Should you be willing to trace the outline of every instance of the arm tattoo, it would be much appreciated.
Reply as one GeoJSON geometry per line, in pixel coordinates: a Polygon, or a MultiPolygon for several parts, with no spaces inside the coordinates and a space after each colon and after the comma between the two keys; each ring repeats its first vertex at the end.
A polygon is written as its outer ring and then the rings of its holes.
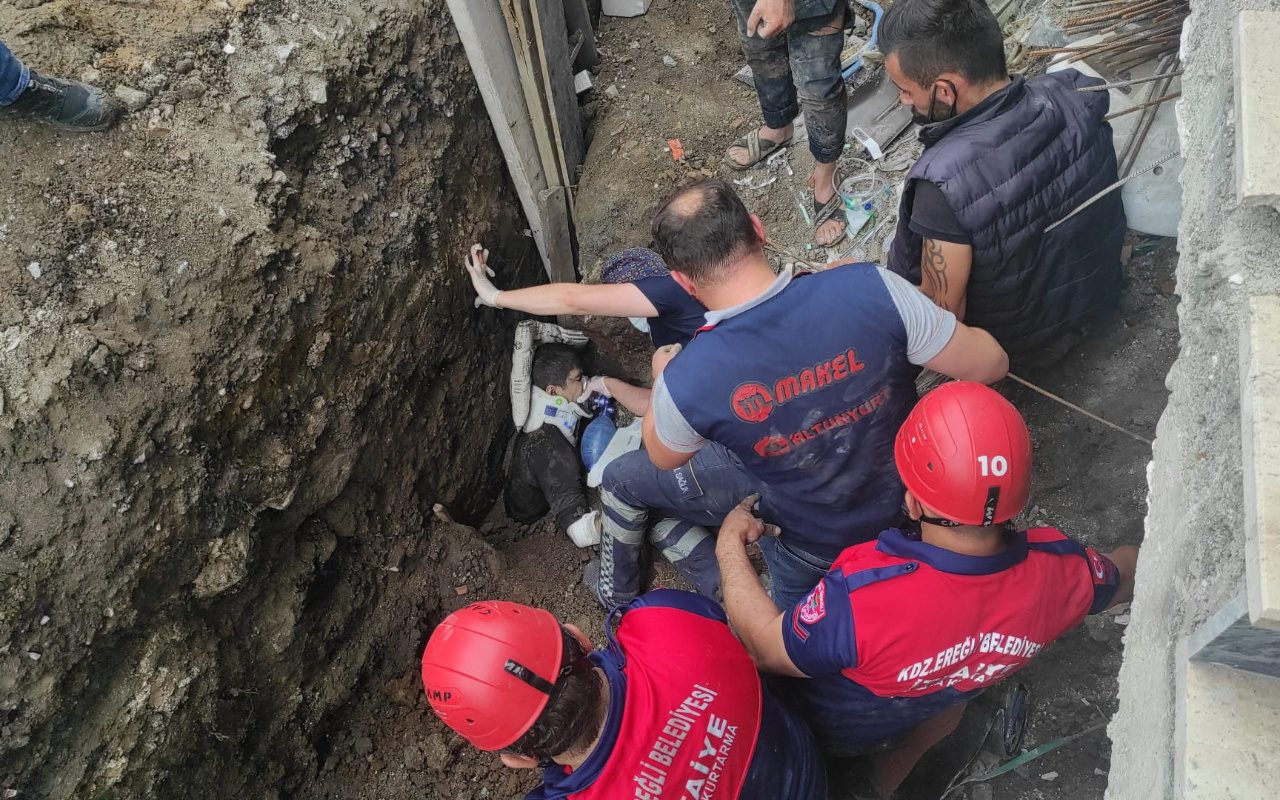
{"type": "Polygon", "coordinates": [[[947,303],[947,295],[949,284],[947,273],[947,264],[943,254],[941,242],[926,238],[924,256],[922,262],[922,269],[923,287],[927,293],[942,309],[951,310],[947,303]]]}

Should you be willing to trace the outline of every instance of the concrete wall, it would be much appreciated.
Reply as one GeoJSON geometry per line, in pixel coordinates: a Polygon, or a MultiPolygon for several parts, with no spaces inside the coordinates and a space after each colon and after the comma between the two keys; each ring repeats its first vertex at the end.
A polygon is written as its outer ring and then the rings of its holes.
{"type": "Polygon", "coordinates": [[[1280,252],[1280,214],[1271,207],[1241,207],[1236,200],[1234,169],[1234,80],[1232,31],[1236,15],[1243,9],[1280,10],[1278,0],[1194,0],[1183,38],[1183,96],[1178,107],[1183,157],[1183,216],[1179,233],[1180,261],[1177,274],[1182,350],[1168,378],[1171,399],[1158,427],[1153,462],[1149,470],[1150,491],[1145,544],[1138,571],[1137,592],[1120,675],[1120,708],[1109,729],[1114,751],[1108,800],[1183,797],[1183,788],[1174,784],[1181,747],[1174,732],[1178,699],[1175,658],[1177,642],[1236,595],[1243,582],[1243,501],[1239,382],[1241,307],[1248,296],[1280,293],[1280,271],[1275,268],[1276,253],[1280,252]]]}

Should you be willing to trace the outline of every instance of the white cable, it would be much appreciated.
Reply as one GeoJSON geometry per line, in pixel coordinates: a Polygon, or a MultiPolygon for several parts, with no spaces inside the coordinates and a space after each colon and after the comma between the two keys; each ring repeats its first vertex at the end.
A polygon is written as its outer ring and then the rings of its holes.
{"type": "Polygon", "coordinates": [[[1065,217],[1046,228],[1044,233],[1048,233],[1069,220],[1089,206],[1116,189],[1152,171],[1169,161],[1180,156],[1180,151],[1174,151],[1155,162],[1140,170],[1133,172],[1102,190],[1081,204],[1065,217]]]}

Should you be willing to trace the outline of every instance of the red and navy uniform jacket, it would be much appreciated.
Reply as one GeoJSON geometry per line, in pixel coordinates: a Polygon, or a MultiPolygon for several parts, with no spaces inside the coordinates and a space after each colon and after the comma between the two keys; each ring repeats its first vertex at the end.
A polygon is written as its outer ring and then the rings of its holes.
{"type": "Polygon", "coordinates": [[[901,738],[926,719],[1016,672],[1061,634],[1109,606],[1121,579],[1115,563],[1053,528],[1007,533],[1007,548],[987,558],[963,555],[922,542],[918,534],[889,529],[874,542],[848,548],[820,584],[783,618],[783,638],[790,660],[810,678],[786,681],[786,693],[815,732],[823,749],[839,755],[855,755],[901,738]]]}
{"type": "Polygon", "coordinates": [[[892,465],[894,437],[917,399],[914,381],[920,370],[909,362],[907,332],[876,265],[859,263],[796,278],[775,297],[700,332],[664,372],[666,386],[681,413],[698,434],[731,450],[751,474],[766,484],[761,503],[762,517],[782,528],[783,542],[827,561],[834,560],[845,547],[872,539],[898,520],[904,489],[892,465]]]}
{"type": "Polygon", "coordinates": [[[627,606],[609,648],[590,656],[609,678],[610,704],[603,734],[587,760],[574,772],[558,766],[543,771],[544,784],[528,795],[528,800],[621,800],[823,800],[826,796],[825,774],[816,745],[810,731],[763,688],[750,656],[730,632],[723,610],[711,600],[686,592],[663,589],[645,594],[627,606]]]}

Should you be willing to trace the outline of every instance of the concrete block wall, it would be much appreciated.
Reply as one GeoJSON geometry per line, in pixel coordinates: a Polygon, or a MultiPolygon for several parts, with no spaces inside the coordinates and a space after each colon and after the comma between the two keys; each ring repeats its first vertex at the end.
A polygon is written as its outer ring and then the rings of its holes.
{"type": "MultiPolygon", "coordinates": [[[[1240,203],[1237,163],[1236,71],[1233,55],[1235,25],[1240,11],[1280,11],[1280,0],[1191,0],[1192,11],[1182,37],[1183,95],[1177,106],[1183,158],[1183,215],[1179,230],[1178,283],[1181,353],[1169,376],[1170,402],[1159,424],[1149,472],[1150,489],[1144,548],[1138,569],[1137,592],[1120,675],[1120,707],[1108,730],[1114,746],[1108,800],[1180,800],[1187,797],[1233,797],[1206,784],[1202,773],[1183,767],[1201,755],[1211,728],[1199,714],[1200,704],[1187,705],[1187,697],[1227,698],[1204,688],[1206,681],[1231,678],[1220,666],[1187,665],[1185,640],[1238,596],[1245,585],[1245,506],[1239,352],[1244,314],[1249,298],[1280,294],[1280,213],[1270,206],[1240,203]]],[[[1224,760],[1212,769],[1243,769],[1224,760]]],[[[1230,704],[1248,695],[1236,692],[1230,704]]]]}
{"type": "Polygon", "coordinates": [[[1276,679],[1210,662],[1193,661],[1188,664],[1186,690],[1187,710],[1186,733],[1185,800],[1257,800],[1280,797],[1280,768],[1274,757],[1280,749],[1280,699],[1276,679]]]}
{"type": "MultiPolygon", "coordinates": [[[[1245,550],[1247,591],[1251,624],[1280,632],[1280,297],[1254,297],[1249,301],[1247,325],[1242,335],[1241,371],[1243,458],[1246,528],[1245,550]]],[[[1280,138],[1280,124],[1276,124],[1276,133],[1280,138]]]]}
{"type": "Polygon", "coordinates": [[[1274,206],[1280,203],[1280,162],[1274,156],[1280,149],[1280,111],[1273,102],[1274,87],[1280,79],[1280,48],[1275,47],[1280,38],[1280,14],[1268,10],[1244,9],[1235,18],[1233,34],[1233,66],[1237,90],[1234,94],[1236,145],[1235,172],[1238,200],[1243,204],[1266,204],[1274,206]]]}

